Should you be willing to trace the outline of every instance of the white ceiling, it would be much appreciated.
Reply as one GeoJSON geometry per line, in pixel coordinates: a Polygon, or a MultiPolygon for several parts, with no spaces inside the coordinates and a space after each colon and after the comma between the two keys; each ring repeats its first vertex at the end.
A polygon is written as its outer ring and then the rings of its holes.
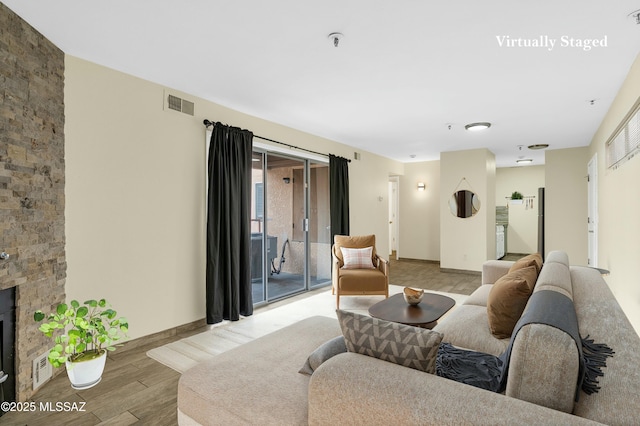
{"type": "Polygon", "coordinates": [[[135,0],[90,1],[86,0],[2,0],[5,4],[68,54],[146,79],[262,118],[404,162],[439,159],[439,152],[486,147],[496,154],[497,166],[515,166],[517,157],[534,158],[534,165],[544,163],[544,152],[526,149],[529,144],[549,143],[551,149],[587,146],[640,50],[640,27],[629,14],[640,8],[640,0],[542,0],[525,2],[510,0],[454,0],[450,1],[402,0],[335,0],[313,1],[287,0],[135,0]],[[498,37],[536,39],[546,36],[557,40],[555,48],[499,47],[498,37]],[[562,36],[577,39],[607,39],[607,46],[588,50],[560,45],[562,36]],[[464,124],[488,120],[493,126],[482,134],[464,131],[464,124]],[[335,31],[345,34],[337,49],[326,36],[335,31]]]}

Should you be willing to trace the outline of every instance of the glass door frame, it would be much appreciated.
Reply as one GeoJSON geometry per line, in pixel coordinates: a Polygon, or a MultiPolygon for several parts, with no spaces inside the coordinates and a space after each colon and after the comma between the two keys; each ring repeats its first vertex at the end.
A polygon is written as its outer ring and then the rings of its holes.
{"type": "MultiPolygon", "coordinates": [[[[326,284],[311,285],[311,270],[310,266],[311,256],[311,245],[309,235],[310,207],[310,190],[311,164],[326,164],[328,169],[328,159],[302,156],[297,155],[254,142],[253,152],[261,154],[262,162],[262,202],[263,210],[262,231],[262,283],[263,299],[258,302],[254,301],[254,306],[260,306],[318,288],[326,284]],[[268,200],[270,184],[267,175],[270,155],[302,162],[303,168],[303,198],[304,211],[302,223],[294,225],[301,225],[304,233],[303,246],[303,285],[301,289],[272,298],[269,294],[270,263],[268,259],[268,239],[269,226],[268,219],[269,215],[268,200]]],[[[326,285],[330,284],[330,279],[326,285]]]]}

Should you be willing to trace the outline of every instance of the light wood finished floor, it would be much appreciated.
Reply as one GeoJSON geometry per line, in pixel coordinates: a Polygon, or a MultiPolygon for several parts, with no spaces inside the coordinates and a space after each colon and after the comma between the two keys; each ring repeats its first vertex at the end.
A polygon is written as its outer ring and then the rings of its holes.
{"type": "MultiPolygon", "coordinates": [[[[84,412],[56,412],[38,411],[30,413],[22,413],[12,412],[0,417],[0,424],[5,425],[114,425],[146,424],[153,425],[176,425],[177,398],[176,398],[179,373],[147,357],[146,352],[150,349],[207,330],[207,326],[185,333],[181,333],[149,344],[128,349],[126,346],[109,355],[104,375],[101,383],[93,388],[82,391],[76,391],[71,388],[65,372],[61,372],[38,391],[33,400],[39,406],[40,402],[85,402],[84,412]]],[[[468,274],[441,272],[438,264],[421,261],[399,260],[392,260],[390,267],[390,283],[401,286],[410,286],[468,295],[480,285],[481,278],[479,274],[468,274]]],[[[298,298],[307,297],[320,291],[329,291],[325,288],[266,306],[259,309],[273,309],[298,298]]]]}

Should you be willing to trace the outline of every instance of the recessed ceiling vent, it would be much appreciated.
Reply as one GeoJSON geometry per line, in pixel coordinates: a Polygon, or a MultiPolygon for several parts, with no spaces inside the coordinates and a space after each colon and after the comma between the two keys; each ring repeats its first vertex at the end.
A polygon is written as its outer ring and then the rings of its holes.
{"type": "Polygon", "coordinates": [[[180,98],[176,96],[170,94],[166,97],[167,103],[167,108],[193,116],[194,114],[194,103],[180,98]]]}

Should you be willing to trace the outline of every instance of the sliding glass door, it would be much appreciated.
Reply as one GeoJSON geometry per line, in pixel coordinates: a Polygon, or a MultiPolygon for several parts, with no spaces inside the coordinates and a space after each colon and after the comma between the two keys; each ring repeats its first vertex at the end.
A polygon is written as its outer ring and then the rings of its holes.
{"type": "Polygon", "coordinates": [[[252,294],[254,304],[260,303],[266,301],[266,291],[264,286],[265,274],[265,260],[264,252],[266,247],[263,241],[264,230],[265,226],[264,186],[264,164],[266,156],[264,153],[254,151],[252,157],[252,193],[251,198],[252,202],[251,211],[251,262],[252,294]]]}
{"type": "Polygon", "coordinates": [[[331,264],[330,247],[328,165],[323,163],[276,153],[255,151],[253,156],[252,237],[252,272],[254,304],[269,302],[319,286],[329,284],[331,279],[331,264]]]}
{"type": "Polygon", "coordinates": [[[266,231],[269,244],[267,248],[267,301],[278,299],[291,294],[300,292],[306,289],[305,275],[306,271],[304,218],[305,212],[304,200],[305,196],[305,184],[304,179],[305,161],[276,154],[268,153],[266,163],[266,177],[267,189],[266,196],[267,216],[266,231]]]}
{"type": "Polygon", "coordinates": [[[309,265],[310,279],[309,283],[311,288],[324,285],[331,282],[331,237],[330,218],[329,195],[329,168],[327,163],[320,163],[310,162],[309,167],[309,192],[308,209],[309,231],[308,235],[309,243],[309,265]]]}

